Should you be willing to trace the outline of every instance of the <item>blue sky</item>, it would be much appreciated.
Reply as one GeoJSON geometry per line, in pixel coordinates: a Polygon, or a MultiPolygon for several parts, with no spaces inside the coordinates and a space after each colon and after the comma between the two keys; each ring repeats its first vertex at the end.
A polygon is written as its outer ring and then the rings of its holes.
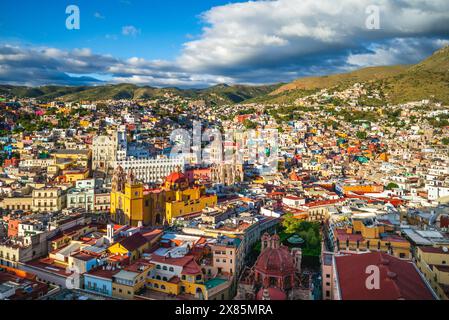
{"type": "Polygon", "coordinates": [[[124,58],[138,56],[148,59],[172,59],[180,52],[183,43],[189,40],[192,36],[200,34],[202,25],[198,15],[214,6],[230,3],[234,1],[204,0],[177,0],[173,1],[161,0],[73,0],[69,1],[53,0],[22,0],[18,1],[0,1],[0,12],[13,14],[0,14],[0,41],[5,42],[15,42],[36,45],[42,45],[68,49],[90,47],[95,53],[110,54],[124,58]],[[81,24],[80,30],[66,30],[65,21],[68,16],[65,12],[67,5],[75,4],[80,8],[81,24]],[[134,26],[140,30],[140,35],[133,37],[122,35],[122,26],[134,26]]]}
{"type": "Polygon", "coordinates": [[[366,66],[415,63],[449,42],[449,0],[275,0],[267,1],[173,0],[46,0],[40,1],[0,1],[0,83],[35,85],[54,84],[70,85],[129,82],[141,85],[191,87],[202,87],[224,82],[251,84],[285,82],[304,76],[343,72],[366,66]],[[81,30],[67,30],[65,23],[67,16],[66,7],[73,4],[80,8],[81,30]],[[366,29],[367,8],[375,4],[379,10],[380,28],[375,30],[366,29]]]}

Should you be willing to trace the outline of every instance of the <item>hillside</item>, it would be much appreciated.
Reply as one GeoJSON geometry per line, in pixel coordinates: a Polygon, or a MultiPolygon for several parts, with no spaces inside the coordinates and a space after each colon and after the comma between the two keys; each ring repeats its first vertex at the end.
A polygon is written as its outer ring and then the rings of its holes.
{"type": "Polygon", "coordinates": [[[371,67],[362,69],[348,73],[317,77],[310,77],[298,79],[293,82],[280,87],[280,88],[270,94],[272,95],[276,95],[293,90],[311,90],[329,88],[337,86],[344,86],[359,82],[365,82],[373,80],[379,80],[391,77],[399,74],[403,72],[407,69],[407,66],[386,66],[384,67],[371,67]]]}
{"type": "Polygon", "coordinates": [[[389,100],[393,103],[403,103],[409,101],[417,101],[431,98],[449,104],[449,47],[445,47],[420,63],[408,68],[405,72],[387,79],[383,84],[385,93],[389,96],[389,100]]]}
{"type": "Polygon", "coordinates": [[[449,104],[449,46],[441,49],[425,60],[415,65],[408,65],[373,67],[366,68],[343,74],[337,74],[326,76],[301,78],[287,84],[253,86],[220,84],[209,88],[202,89],[155,88],[147,86],[139,86],[131,84],[123,84],[96,86],[82,86],[78,87],[58,86],[28,87],[22,86],[0,85],[0,96],[23,98],[34,98],[44,101],[59,99],[66,101],[121,99],[151,99],[164,97],[166,93],[194,100],[204,100],[208,105],[213,106],[240,103],[266,103],[289,104],[299,98],[313,93],[324,88],[345,88],[357,83],[367,83],[381,90],[385,94],[387,101],[394,104],[425,99],[433,99],[449,104]]]}
{"type": "Polygon", "coordinates": [[[197,96],[198,99],[204,100],[211,105],[218,105],[240,103],[248,100],[266,95],[276,89],[281,85],[251,86],[238,85],[230,86],[225,84],[221,84],[202,90],[195,90],[193,94],[197,96]]]}
{"type": "Polygon", "coordinates": [[[19,98],[35,98],[44,101],[58,99],[65,101],[98,100],[104,100],[111,99],[115,100],[126,99],[151,99],[164,97],[166,94],[170,94],[195,100],[203,100],[210,105],[218,105],[239,103],[248,99],[268,94],[279,87],[279,85],[255,86],[249,86],[239,85],[231,86],[223,84],[204,89],[192,89],[164,88],[155,88],[147,86],[138,86],[131,84],[118,84],[116,85],[70,87],[58,86],[32,87],[0,85],[0,95],[19,98]]]}
{"type": "Polygon", "coordinates": [[[350,86],[355,83],[369,83],[376,87],[381,89],[386,95],[387,101],[394,104],[431,99],[449,104],[449,46],[436,51],[433,55],[421,62],[415,65],[407,65],[376,67],[372,67],[358,70],[353,72],[319,77],[313,77],[301,78],[280,87],[266,96],[258,97],[256,100],[267,103],[291,103],[296,98],[311,92],[326,88],[333,88],[338,87],[342,88],[350,86]]]}

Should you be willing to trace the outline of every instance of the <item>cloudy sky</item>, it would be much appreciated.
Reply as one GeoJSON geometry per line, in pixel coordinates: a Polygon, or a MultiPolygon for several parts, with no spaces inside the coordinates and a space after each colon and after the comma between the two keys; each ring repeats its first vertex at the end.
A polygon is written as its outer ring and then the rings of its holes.
{"type": "Polygon", "coordinates": [[[201,87],[222,83],[260,84],[265,83],[288,82],[298,77],[343,72],[362,67],[377,65],[410,64],[419,61],[443,46],[449,44],[449,0],[282,0],[260,1],[182,0],[42,0],[0,1],[0,45],[0,83],[35,85],[59,84],[64,85],[92,85],[106,83],[130,83],[155,86],[201,87]],[[66,28],[67,7],[74,4],[80,9],[80,29],[70,30],[66,28]],[[368,28],[375,25],[377,9],[379,13],[379,29],[368,28]]]}

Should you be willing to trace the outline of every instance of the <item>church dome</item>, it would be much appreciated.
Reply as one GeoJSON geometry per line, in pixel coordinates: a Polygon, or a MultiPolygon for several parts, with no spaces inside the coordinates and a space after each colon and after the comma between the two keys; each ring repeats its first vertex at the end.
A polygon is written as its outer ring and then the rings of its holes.
{"type": "Polygon", "coordinates": [[[271,275],[284,276],[291,274],[295,272],[295,266],[294,259],[291,255],[286,247],[280,247],[278,248],[266,248],[259,256],[255,265],[255,270],[260,273],[267,275],[271,275]]]}
{"type": "Polygon", "coordinates": [[[187,182],[187,177],[181,172],[174,172],[167,176],[166,181],[172,184],[177,184],[187,182]]]}

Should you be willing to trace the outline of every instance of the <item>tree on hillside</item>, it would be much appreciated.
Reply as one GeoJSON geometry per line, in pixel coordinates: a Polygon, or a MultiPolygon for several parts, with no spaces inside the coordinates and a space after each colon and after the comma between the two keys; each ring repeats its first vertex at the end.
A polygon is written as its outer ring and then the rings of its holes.
{"type": "Polygon", "coordinates": [[[246,129],[256,129],[257,127],[257,123],[254,122],[248,119],[247,119],[243,122],[243,126],[244,125],[246,129]]]}
{"type": "Polygon", "coordinates": [[[356,134],[357,138],[361,140],[365,140],[367,137],[367,133],[364,131],[358,131],[356,134]]]}
{"type": "Polygon", "coordinates": [[[391,190],[399,188],[399,187],[396,183],[390,182],[392,183],[389,183],[386,187],[387,190],[391,190]]]}

